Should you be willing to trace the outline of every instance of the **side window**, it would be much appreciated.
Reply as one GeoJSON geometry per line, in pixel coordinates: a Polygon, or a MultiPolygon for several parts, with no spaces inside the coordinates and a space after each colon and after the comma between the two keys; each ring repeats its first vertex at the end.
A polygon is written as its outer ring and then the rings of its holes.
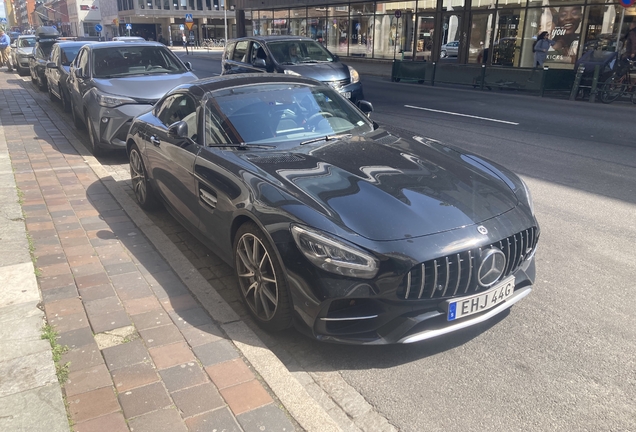
{"type": "Polygon", "coordinates": [[[183,94],[176,94],[166,99],[158,114],[159,120],[167,127],[179,121],[185,121],[188,126],[188,135],[192,140],[197,141],[198,131],[198,125],[195,101],[190,96],[183,94]]]}
{"type": "Polygon", "coordinates": [[[236,42],[232,42],[227,45],[225,50],[224,52],[223,59],[227,60],[228,59],[232,59],[232,55],[236,42]]]}
{"type": "Polygon", "coordinates": [[[238,41],[234,50],[232,60],[239,62],[246,62],[247,60],[246,56],[247,52],[248,44],[249,42],[246,40],[242,41],[238,41]]]}
{"type": "Polygon", "coordinates": [[[223,127],[223,123],[216,107],[210,99],[206,105],[204,118],[205,124],[205,146],[231,143],[231,140],[223,127]]]}
{"type": "Polygon", "coordinates": [[[254,65],[257,59],[265,59],[266,55],[264,50],[258,42],[252,42],[252,48],[251,46],[250,56],[251,58],[250,63],[254,65]]]}
{"type": "Polygon", "coordinates": [[[83,50],[80,55],[82,56],[78,58],[77,67],[82,69],[84,73],[84,75],[88,75],[89,74],[88,65],[88,50],[83,50]]]}

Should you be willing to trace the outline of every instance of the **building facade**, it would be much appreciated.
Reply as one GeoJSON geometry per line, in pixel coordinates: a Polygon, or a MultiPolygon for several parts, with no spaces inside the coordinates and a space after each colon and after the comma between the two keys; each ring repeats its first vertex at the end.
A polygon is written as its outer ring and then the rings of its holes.
{"type": "Polygon", "coordinates": [[[317,2],[305,2],[285,0],[263,2],[254,0],[237,0],[237,8],[243,9],[251,20],[246,22],[246,30],[262,35],[285,34],[309,36],[323,43],[330,51],[341,56],[381,59],[405,58],[417,60],[480,63],[516,67],[533,67],[533,44],[538,34],[546,30],[555,43],[548,54],[546,65],[555,68],[573,68],[576,61],[585,51],[594,48],[611,50],[616,48],[619,35],[624,34],[632,21],[636,22],[636,7],[625,9],[613,0],[440,0],[343,2],[328,1],[323,5],[317,2]]]}

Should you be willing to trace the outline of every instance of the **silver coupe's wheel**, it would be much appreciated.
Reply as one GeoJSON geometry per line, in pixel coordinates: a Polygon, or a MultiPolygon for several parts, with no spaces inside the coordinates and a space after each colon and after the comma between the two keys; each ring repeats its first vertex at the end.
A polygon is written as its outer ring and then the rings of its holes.
{"type": "Polygon", "coordinates": [[[149,181],[142,157],[137,146],[133,145],[130,150],[130,154],[129,158],[132,187],[137,201],[142,208],[146,210],[153,210],[157,208],[159,204],[159,202],[149,181]]]}
{"type": "Polygon", "coordinates": [[[291,323],[291,310],[287,288],[282,269],[274,252],[268,241],[255,224],[251,223],[246,223],[238,230],[234,246],[235,264],[240,292],[251,314],[261,327],[270,330],[281,330],[288,327],[291,323]]]}

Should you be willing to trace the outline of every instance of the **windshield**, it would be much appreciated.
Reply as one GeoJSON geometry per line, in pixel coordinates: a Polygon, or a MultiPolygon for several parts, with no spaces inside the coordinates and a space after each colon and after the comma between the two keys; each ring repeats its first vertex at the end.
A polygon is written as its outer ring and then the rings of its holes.
{"type": "Polygon", "coordinates": [[[102,48],[95,48],[93,56],[93,69],[95,78],[109,78],[136,75],[175,74],[185,73],[187,71],[182,64],[167,48],[159,46],[151,45],[149,46],[122,46],[102,48]]]}
{"type": "Polygon", "coordinates": [[[32,47],[35,46],[36,41],[35,38],[20,38],[19,41],[18,46],[22,48],[32,47]]]}
{"type": "Polygon", "coordinates": [[[312,40],[293,40],[291,41],[269,42],[268,46],[275,60],[280,64],[293,64],[323,62],[333,62],[334,58],[322,45],[312,40]]]}
{"type": "Polygon", "coordinates": [[[64,66],[70,66],[71,63],[75,58],[82,47],[80,44],[76,46],[61,46],[61,64],[64,66]]]}
{"type": "Polygon", "coordinates": [[[294,145],[316,138],[345,134],[360,135],[373,130],[372,122],[346,99],[329,87],[279,83],[277,84],[256,84],[215,91],[211,95],[206,108],[206,145],[217,145],[231,142],[236,139],[246,143],[260,143],[278,146],[287,143],[294,145]]]}

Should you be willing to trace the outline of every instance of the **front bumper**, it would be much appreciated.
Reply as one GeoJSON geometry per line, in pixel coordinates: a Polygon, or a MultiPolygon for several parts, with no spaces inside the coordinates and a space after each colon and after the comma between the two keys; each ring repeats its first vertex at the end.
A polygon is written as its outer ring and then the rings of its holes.
{"type": "Polygon", "coordinates": [[[127,104],[112,108],[103,107],[94,102],[92,108],[89,105],[89,119],[86,121],[91,121],[95,127],[94,130],[98,131],[100,147],[108,149],[125,149],[126,145],[126,138],[134,117],[145,113],[151,110],[154,105],[146,104],[127,104]]]}
{"type": "Polygon", "coordinates": [[[285,269],[294,307],[296,328],[311,337],[322,341],[352,344],[384,344],[416,342],[456,331],[485,321],[505,311],[528,294],[535,279],[535,253],[540,232],[533,217],[518,207],[507,213],[484,222],[489,235],[471,234],[478,231],[473,226],[403,241],[377,242],[359,246],[375,252],[380,261],[380,268],[376,277],[370,280],[348,278],[323,271],[306,260],[293,242],[275,242],[285,269]],[[510,268],[506,267],[502,277],[515,276],[513,296],[483,312],[451,321],[447,319],[448,302],[484,292],[487,288],[478,288],[475,282],[480,260],[474,254],[471,262],[470,253],[490,249],[496,245],[504,249],[510,268]],[[427,268],[426,278],[421,278],[416,271],[421,268],[427,268]],[[432,261],[439,265],[439,273],[428,266],[432,261]]]}
{"type": "Polygon", "coordinates": [[[358,83],[349,84],[342,87],[339,90],[340,93],[350,92],[351,96],[350,100],[354,103],[358,102],[360,100],[364,99],[362,85],[359,81],[358,83]]]}
{"type": "Polygon", "coordinates": [[[19,67],[24,69],[28,69],[29,67],[29,56],[22,56],[18,55],[16,58],[16,65],[13,66],[19,67]]]}

